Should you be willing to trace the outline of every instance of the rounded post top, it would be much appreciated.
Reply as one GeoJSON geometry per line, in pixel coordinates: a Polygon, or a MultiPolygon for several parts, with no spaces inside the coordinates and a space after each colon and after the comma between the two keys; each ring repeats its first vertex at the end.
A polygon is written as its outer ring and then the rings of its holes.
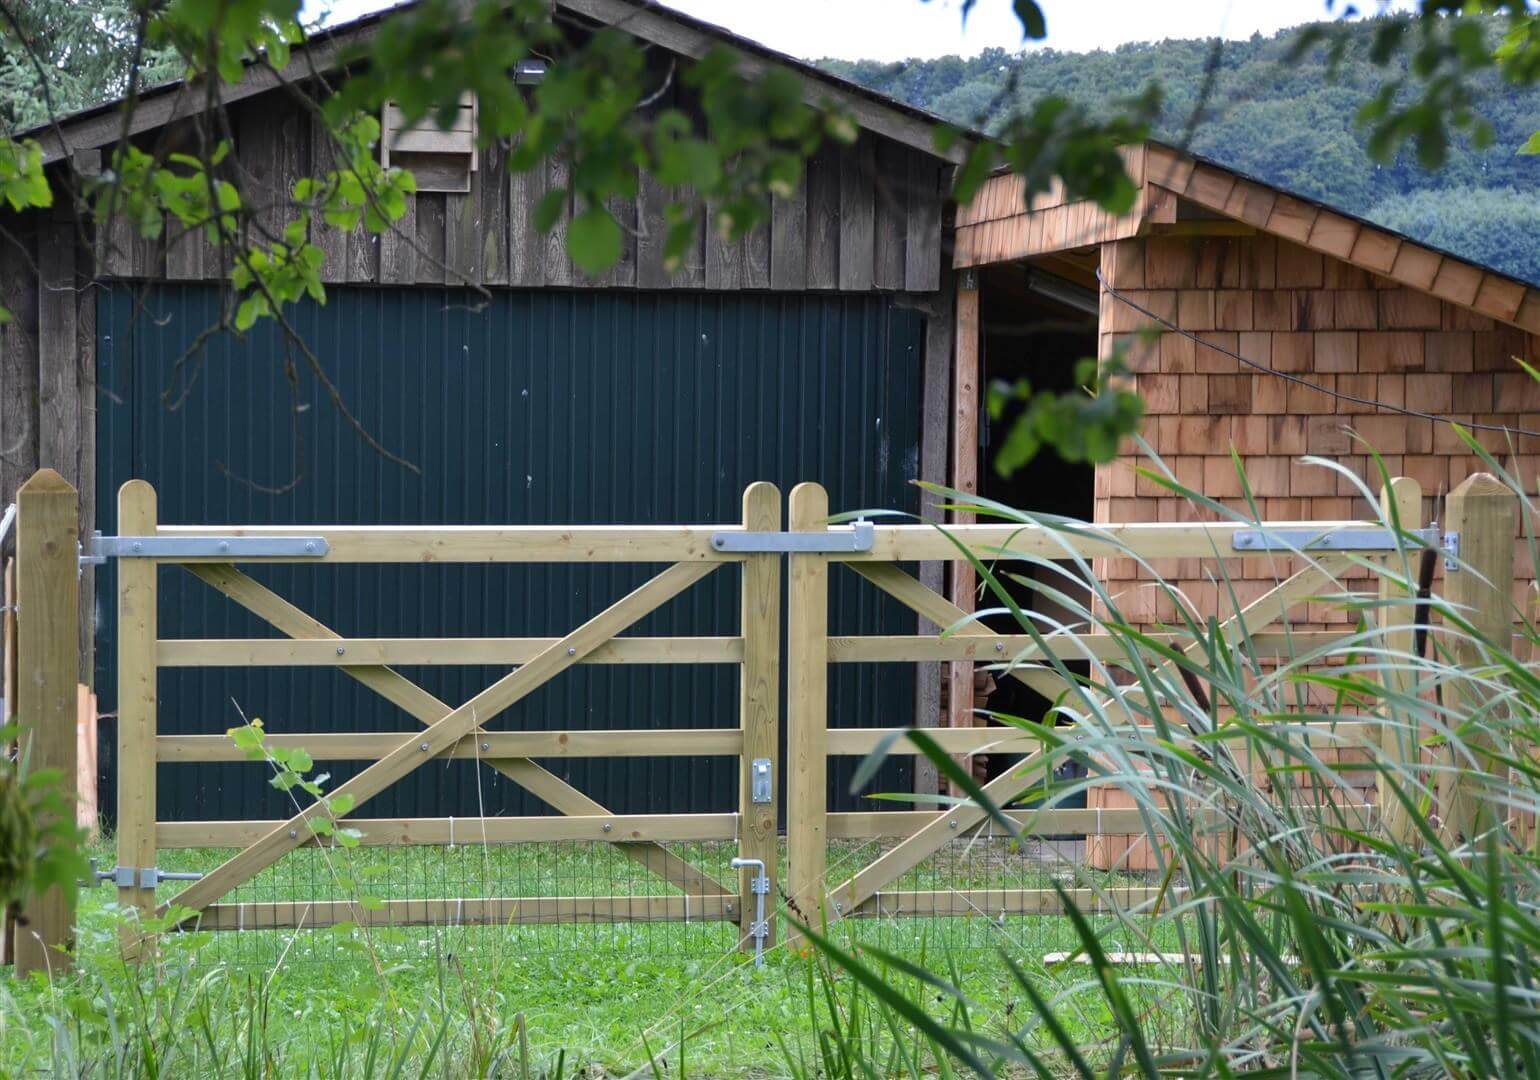
{"type": "Polygon", "coordinates": [[[826,525],[829,514],[827,493],[823,486],[815,482],[802,482],[793,488],[790,495],[790,512],[791,528],[800,530],[823,529],[826,525]]]}

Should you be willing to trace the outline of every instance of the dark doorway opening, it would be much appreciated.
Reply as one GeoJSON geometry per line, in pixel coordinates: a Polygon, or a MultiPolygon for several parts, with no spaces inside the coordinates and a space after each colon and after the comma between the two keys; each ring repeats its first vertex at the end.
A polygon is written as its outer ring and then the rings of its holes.
{"type": "MultiPolygon", "coordinates": [[[[1092,262],[1060,258],[1040,263],[1027,262],[987,268],[981,276],[980,314],[981,360],[985,386],[1014,386],[1024,380],[1034,393],[1077,390],[1076,369],[1082,359],[1098,354],[1097,289],[1092,262]]],[[[979,489],[983,496],[1018,509],[1090,521],[1094,510],[1094,466],[1065,462],[1050,448],[1044,448],[1030,463],[1004,476],[996,468],[996,453],[1027,408],[1023,400],[1010,399],[998,415],[980,417],[979,489]]],[[[1040,720],[1052,703],[1018,680],[1008,678],[1000,680],[987,697],[989,711],[1040,720]]],[[[1023,607],[1065,624],[1076,620],[1024,583],[1005,581],[1004,585],[1023,607]]],[[[996,754],[976,763],[976,771],[991,779],[1019,759],[1015,756],[996,754]]],[[[1004,633],[1021,633],[1012,615],[987,616],[984,622],[1004,633]]],[[[1055,588],[1064,588],[1064,581],[1043,568],[1023,568],[1023,573],[1051,580],[1055,588]]],[[[981,607],[999,607],[998,601],[983,596],[981,607]]]]}

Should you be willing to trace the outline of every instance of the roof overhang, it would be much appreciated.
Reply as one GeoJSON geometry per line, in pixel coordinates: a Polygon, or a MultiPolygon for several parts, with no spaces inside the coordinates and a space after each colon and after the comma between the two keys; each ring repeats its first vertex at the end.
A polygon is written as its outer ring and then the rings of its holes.
{"type": "Polygon", "coordinates": [[[1501,272],[1470,261],[1162,143],[1151,141],[1124,148],[1125,164],[1140,190],[1133,208],[1125,215],[1111,215],[1088,200],[1070,200],[1059,186],[1026,204],[1020,178],[1002,173],[987,180],[970,204],[958,209],[954,266],[979,266],[1077,250],[1136,236],[1160,226],[1176,226],[1179,199],[1210,213],[1217,221],[1191,223],[1197,231],[1233,224],[1284,239],[1529,332],[1540,333],[1540,290],[1501,272]]]}

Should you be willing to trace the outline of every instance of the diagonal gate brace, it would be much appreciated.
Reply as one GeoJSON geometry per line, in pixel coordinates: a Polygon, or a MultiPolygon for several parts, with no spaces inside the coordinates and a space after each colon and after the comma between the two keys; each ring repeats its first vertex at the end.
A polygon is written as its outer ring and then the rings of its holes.
{"type": "MultiPolygon", "coordinates": [[[[537,655],[530,662],[498,680],[463,705],[430,722],[425,731],[406,740],[331,793],[331,797],[351,796],[355,808],[424,764],[574,664],[598,647],[712,572],[720,563],[680,563],[656,576],[537,655]]],[[[174,904],[200,911],[311,838],[311,820],[325,812],[323,803],[313,803],[159,908],[162,915],[174,904]]],[[[413,690],[426,694],[403,679],[413,690]]]]}

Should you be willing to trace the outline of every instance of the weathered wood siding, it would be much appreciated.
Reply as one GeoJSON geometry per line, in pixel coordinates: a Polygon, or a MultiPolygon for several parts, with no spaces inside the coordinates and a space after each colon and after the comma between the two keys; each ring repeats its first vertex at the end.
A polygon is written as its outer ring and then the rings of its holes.
{"type": "MultiPolygon", "coordinates": [[[[940,284],[944,160],[865,132],[854,146],[827,145],[809,165],[806,181],[796,193],[773,203],[771,217],[740,240],[728,242],[710,223],[710,207],[701,208],[695,246],[677,272],[663,268],[664,210],[677,196],[648,177],[640,178],[638,198],[610,204],[627,235],[621,262],[595,279],[575,268],[563,247],[571,205],[552,231],[542,234],[533,225],[533,210],[545,193],[566,183],[570,164],[556,158],[527,173],[510,173],[506,145],[483,147],[467,193],[424,192],[408,199],[407,213],[394,231],[379,237],[359,228],[348,234],[317,222],[311,238],[327,254],[321,273],[326,284],[464,284],[484,286],[803,291],[807,290],[935,292],[940,284]]],[[[256,192],[271,194],[257,222],[274,233],[294,216],[283,204],[297,179],[332,168],[332,147],[320,122],[279,91],[241,102],[232,109],[238,167],[256,192]]],[[[142,280],[213,280],[222,276],[218,252],[199,235],[184,235],[173,225],[162,239],[144,241],[126,229],[113,230],[102,261],[102,276],[142,280]]]]}

